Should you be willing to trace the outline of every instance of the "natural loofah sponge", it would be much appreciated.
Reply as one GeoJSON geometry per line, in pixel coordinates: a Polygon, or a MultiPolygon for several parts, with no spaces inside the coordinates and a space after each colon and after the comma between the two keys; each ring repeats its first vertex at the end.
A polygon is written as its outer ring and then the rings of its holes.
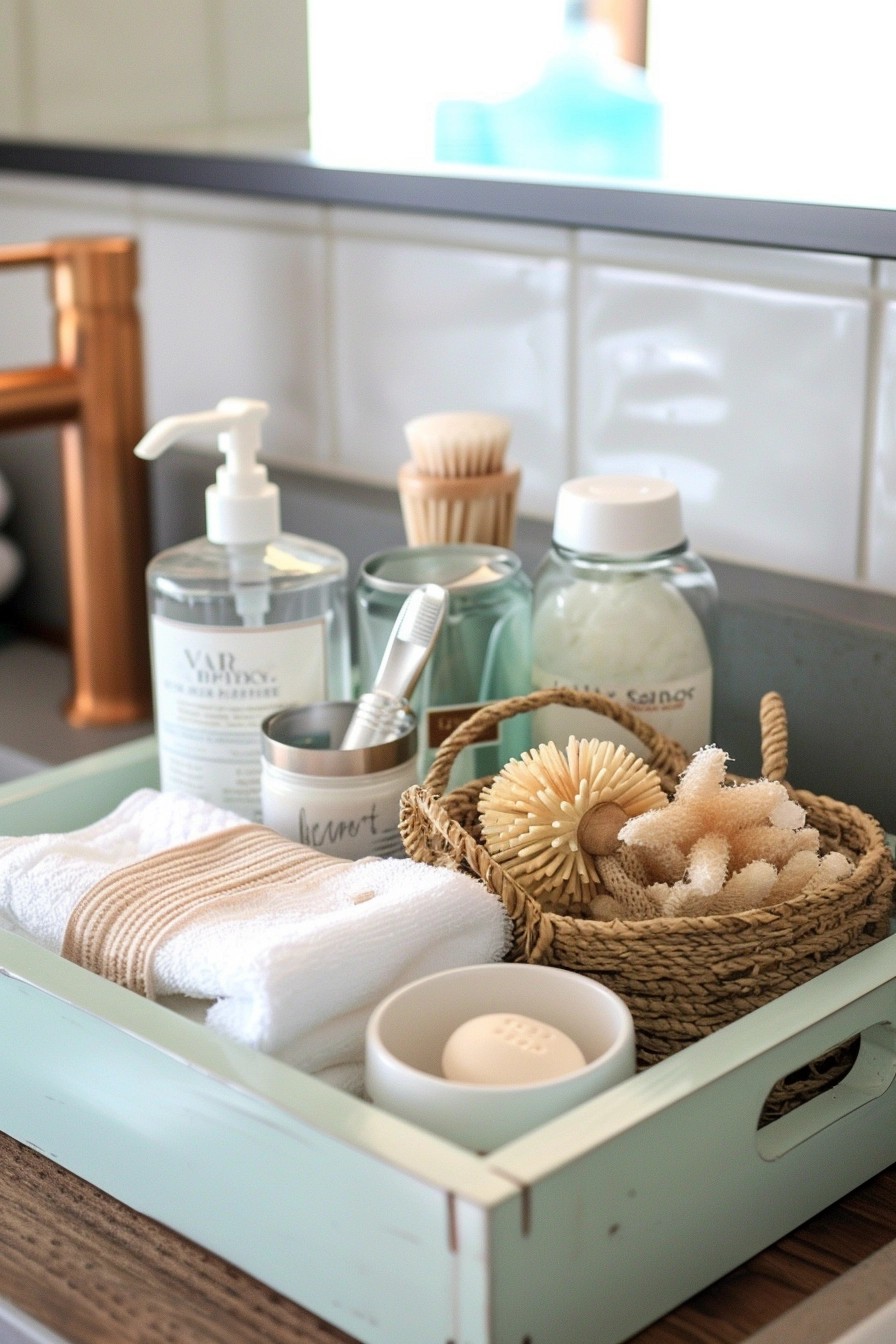
{"type": "Polygon", "coordinates": [[[482,793],[479,802],[483,842],[491,854],[524,888],[555,908],[591,903],[601,886],[593,856],[614,851],[621,824],[649,809],[664,809],[668,801],[658,775],[640,758],[613,743],[570,737],[565,754],[551,741],[510,761],[482,793]]]}
{"type": "Polygon", "coordinates": [[[805,825],[806,811],[790,797],[783,784],[763,779],[735,785],[726,781],[726,752],[714,746],[698,751],[682,775],[673,798],[665,809],[631,818],[619,831],[620,843],[636,852],[644,874],[645,897],[666,916],[728,914],[779,902],[839,879],[852,869],[849,860],[836,853],[821,856],[819,832],[805,825]]]}

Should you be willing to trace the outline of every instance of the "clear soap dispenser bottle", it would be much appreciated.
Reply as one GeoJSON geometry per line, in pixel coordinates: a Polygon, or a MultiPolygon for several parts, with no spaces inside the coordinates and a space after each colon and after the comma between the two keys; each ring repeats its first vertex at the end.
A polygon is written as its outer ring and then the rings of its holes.
{"type": "Polygon", "coordinates": [[[206,495],[207,535],[159,553],[147,568],[154,701],[162,787],[199,797],[260,822],[261,722],[271,713],[288,705],[350,697],[350,660],[346,557],[332,546],[281,532],[279,490],[256,459],[261,445],[261,423],[269,412],[266,403],[229,397],[213,410],[164,418],[147,433],[134,450],[138,456],[152,460],[184,436],[214,431],[225,459],[206,495]]]}

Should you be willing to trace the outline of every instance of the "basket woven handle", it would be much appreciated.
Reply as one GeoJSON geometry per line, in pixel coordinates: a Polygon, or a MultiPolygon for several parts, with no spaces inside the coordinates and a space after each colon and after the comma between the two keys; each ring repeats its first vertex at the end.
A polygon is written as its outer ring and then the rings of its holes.
{"type": "Polygon", "coordinates": [[[781,782],[785,781],[788,765],[788,729],[786,712],[782,697],[776,692],[768,692],[761,698],[759,715],[760,721],[762,761],[762,776],[769,780],[781,782]]]}
{"type": "Polygon", "coordinates": [[[616,702],[594,692],[566,687],[553,687],[485,705],[459,724],[440,746],[424,782],[424,787],[436,798],[444,792],[454,761],[464,748],[477,742],[487,731],[503,720],[550,705],[560,705],[588,709],[612,719],[637,737],[647,749],[649,762],[661,777],[675,780],[686,766],[690,757],[683,747],[616,702]]]}

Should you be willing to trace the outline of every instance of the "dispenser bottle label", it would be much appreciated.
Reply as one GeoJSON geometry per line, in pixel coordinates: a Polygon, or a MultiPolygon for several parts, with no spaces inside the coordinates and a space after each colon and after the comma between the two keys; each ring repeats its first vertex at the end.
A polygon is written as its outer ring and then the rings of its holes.
{"type": "Polygon", "coordinates": [[[158,738],[162,789],[184,792],[204,799],[254,821],[261,821],[261,723],[269,714],[289,704],[302,704],[326,698],[326,653],[324,620],[320,619],[254,629],[197,626],[153,615],[151,624],[156,730],[158,738]]]}

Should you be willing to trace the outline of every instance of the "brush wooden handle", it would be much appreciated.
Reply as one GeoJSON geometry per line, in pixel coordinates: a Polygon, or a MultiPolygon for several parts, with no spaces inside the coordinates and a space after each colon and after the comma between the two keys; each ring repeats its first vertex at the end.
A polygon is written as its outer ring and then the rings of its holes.
{"type": "Polygon", "coordinates": [[[509,467],[500,472],[468,477],[444,477],[425,475],[411,462],[406,462],[398,470],[398,488],[404,524],[409,544],[413,546],[432,544],[473,543],[504,546],[512,545],[515,522],[516,501],[521,475],[520,467],[509,467]]]}
{"type": "Polygon", "coordinates": [[[406,462],[399,468],[398,475],[399,488],[411,497],[424,499],[469,502],[504,494],[518,486],[521,475],[521,468],[511,466],[502,471],[485,475],[464,477],[439,477],[424,474],[411,462],[406,462]]]}

